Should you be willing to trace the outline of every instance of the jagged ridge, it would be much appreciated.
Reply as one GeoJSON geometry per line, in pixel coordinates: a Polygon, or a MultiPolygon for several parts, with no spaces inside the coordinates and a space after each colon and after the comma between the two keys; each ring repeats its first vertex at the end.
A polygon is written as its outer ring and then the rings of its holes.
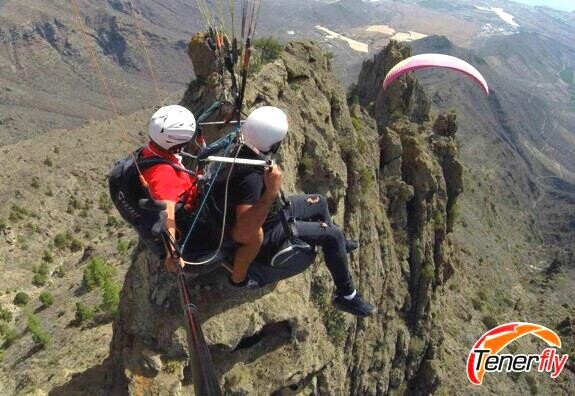
{"type": "MultiPolygon", "coordinates": [[[[461,169],[453,136],[456,129],[453,117],[441,117],[436,124],[409,122],[415,113],[395,109],[397,119],[387,127],[377,124],[358,102],[349,104],[347,96],[332,74],[329,56],[311,42],[289,43],[279,60],[266,66],[253,81],[247,95],[248,107],[264,104],[278,105],[290,115],[291,131],[281,151],[280,162],[285,171],[285,189],[290,192],[319,192],[327,197],[337,222],[344,225],[349,235],[360,240],[361,248],[353,257],[352,265],[357,283],[368,299],[377,303],[380,312],[376,318],[357,322],[332,310],[328,304],[331,288],[328,274],[319,263],[303,275],[280,283],[275,290],[268,288],[258,292],[234,292],[226,289],[223,272],[190,283],[202,312],[205,333],[214,353],[217,370],[226,391],[243,394],[309,390],[329,394],[371,394],[411,390],[432,391],[438,383],[437,365],[433,360],[442,335],[434,327],[429,312],[436,290],[450,274],[449,219],[448,207],[452,207],[461,189],[461,169]],[[396,161],[386,165],[389,150],[399,155],[396,161]],[[398,188],[406,191],[398,200],[393,191],[398,188]],[[269,326],[282,328],[269,338],[269,326]]],[[[192,389],[185,368],[186,348],[174,280],[162,271],[162,264],[141,249],[134,254],[134,262],[126,277],[119,318],[115,323],[112,353],[118,375],[125,372],[132,395],[146,389],[166,395],[172,387],[192,389]]],[[[183,103],[195,110],[212,100],[221,85],[212,75],[191,84],[183,103]]],[[[425,109],[425,97],[419,90],[413,96],[402,86],[400,93],[403,101],[416,100],[415,108],[425,109]]],[[[201,59],[201,54],[190,45],[192,60],[201,59]]],[[[388,51],[403,54],[406,50],[394,44],[388,51]]],[[[420,109],[416,117],[420,122],[430,116],[420,109]]],[[[397,93],[381,98],[382,103],[391,102],[397,93]]],[[[372,71],[383,72],[377,58],[372,71]]],[[[364,94],[356,89],[360,101],[364,94]]]]}

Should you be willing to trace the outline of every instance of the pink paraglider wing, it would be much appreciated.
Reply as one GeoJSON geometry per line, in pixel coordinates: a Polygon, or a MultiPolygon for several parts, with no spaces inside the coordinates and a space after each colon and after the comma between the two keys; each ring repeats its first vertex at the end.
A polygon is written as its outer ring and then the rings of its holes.
{"type": "Polygon", "coordinates": [[[489,88],[485,79],[477,69],[468,63],[458,58],[452,56],[441,54],[421,54],[406,59],[399,63],[389,71],[384,81],[383,86],[385,90],[396,80],[406,73],[412,72],[423,68],[438,67],[455,70],[465,74],[479,84],[485,93],[489,96],[489,88]]]}

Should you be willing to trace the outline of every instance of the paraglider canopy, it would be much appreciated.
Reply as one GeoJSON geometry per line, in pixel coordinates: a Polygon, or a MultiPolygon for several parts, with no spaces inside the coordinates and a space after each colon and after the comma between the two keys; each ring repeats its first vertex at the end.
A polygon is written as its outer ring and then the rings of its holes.
{"type": "Polygon", "coordinates": [[[474,67],[468,63],[458,58],[452,56],[441,54],[421,54],[406,59],[399,63],[389,71],[384,81],[383,87],[386,91],[390,85],[396,80],[407,73],[426,68],[435,67],[445,68],[457,71],[463,73],[479,84],[486,95],[489,95],[489,87],[483,75],[474,67]]]}

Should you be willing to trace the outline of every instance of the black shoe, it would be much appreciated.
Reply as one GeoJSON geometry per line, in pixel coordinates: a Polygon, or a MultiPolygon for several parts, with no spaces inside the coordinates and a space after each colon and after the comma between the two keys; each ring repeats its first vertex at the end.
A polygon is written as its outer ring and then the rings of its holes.
{"type": "Polygon", "coordinates": [[[342,311],[347,312],[356,316],[361,317],[365,317],[373,315],[376,311],[376,308],[372,305],[364,300],[358,292],[353,299],[349,300],[346,299],[342,296],[337,294],[333,297],[332,302],[335,308],[342,311]]]}
{"type": "Polygon", "coordinates": [[[359,246],[359,242],[356,240],[346,240],[345,245],[347,254],[348,253],[350,253],[357,249],[359,246]]]}
{"type": "Polygon", "coordinates": [[[258,282],[247,277],[246,278],[245,280],[239,283],[235,283],[229,275],[228,280],[229,285],[233,287],[233,288],[240,289],[244,288],[249,289],[255,289],[260,288],[260,286],[258,282]]]}

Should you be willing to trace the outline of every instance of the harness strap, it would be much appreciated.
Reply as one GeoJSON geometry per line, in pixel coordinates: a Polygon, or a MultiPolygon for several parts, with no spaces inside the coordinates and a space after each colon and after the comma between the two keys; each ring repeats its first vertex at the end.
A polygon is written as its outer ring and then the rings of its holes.
{"type": "Polygon", "coordinates": [[[282,201],[284,201],[284,207],[280,209],[280,214],[281,218],[282,226],[286,235],[290,241],[294,241],[298,238],[298,234],[297,230],[295,226],[295,222],[294,217],[290,215],[289,210],[291,203],[285,199],[282,191],[282,201]]]}

